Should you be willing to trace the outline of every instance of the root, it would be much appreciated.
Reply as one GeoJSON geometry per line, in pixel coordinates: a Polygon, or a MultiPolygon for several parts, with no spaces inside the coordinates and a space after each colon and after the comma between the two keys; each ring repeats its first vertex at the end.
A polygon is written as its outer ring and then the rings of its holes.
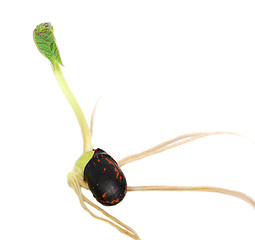
{"type": "Polygon", "coordinates": [[[111,215],[92,202],[84,196],[81,190],[81,186],[86,186],[87,185],[81,182],[85,182],[77,176],[69,173],[68,178],[68,185],[74,190],[78,197],[81,205],[84,210],[88,212],[91,216],[99,220],[106,222],[117,229],[118,230],[122,233],[136,240],[140,240],[139,236],[138,235],[134,230],[111,215]],[[110,219],[110,220],[98,216],[89,210],[85,203],[89,204],[91,206],[97,210],[110,219]]]}
{"type": "MultiPolygon", "coordinates": [[[[68,183],[70,187],[74,190],[78,197],[81,205],[84,210],[88,212],[91,216],[99,220],[106,222],[117,229],[122,233],[136,240],[140,239],[137,233],[131,228],[114,217],[92,202],[84,196],[82,192],[82,188],[89,190],[87,183],[78,175],[72,172],[68,174],[68,183]],[[108,218],[100,217],[93,213],[86,205],[86,203],[100,212],[108,218]]],[[[179,136],[170,140],[166,141],[138,154],[134,154],[124,158],[117,163],[120,167],[126,164],[130,163],[148,156],[153,155],[178,146],[201,138],[208,136],[220,134],[229,134],[239,136],[245,138],[254,143],[255,142],[239,134],[231,132],[213,132],[209,133],[203,132],[196,133],[192,133],[179,136]]],[[[251,205],[255,210],[255,200],[245,194],[241,192],[216,187],[206,186],[129,186],[126,191],[196,191],[211,192],[215,192],[232,196],[236,197],[243,200],[251,205]]],[[[92,114],[90,130],[92,135],[93,127],[93,122],[96,105],[92,114]]]]}
{"type": "Polygon", "coordinates": [[[224,134],[234,135],[242,137],[252,142],[253,143],[255,143],[254,141],[242,135],[232,132],[200,132],[196,133],[193,133],[181,135],[177,137],[170,140],[166,141],[147,150],[140,153],[131,155],[124,158],[117,162],[120,167],[126,164],[130,163],[148,156],[156,154],[184,144],[201,138],[213,135],[224,134]]]}
{"type": "Polygon", "coordinates": [[[93,109],[91,116],[90,127],[90,129],[91,137],[93,132],[94,118],[95,114],[98,103],[100,98],[99,97],[93,109]]]}
{"type": "Polygon", "coordinates": [[[233,196],[243,200],[252,206],[254,209],[255,211],[255,200],[253,199],[249,196],[241,192],[230,190],[222,188],[207,186],[129,186],[127,189],[127,191],[196,191],[211,192],[215,192],[219,193],[233,196]]]}

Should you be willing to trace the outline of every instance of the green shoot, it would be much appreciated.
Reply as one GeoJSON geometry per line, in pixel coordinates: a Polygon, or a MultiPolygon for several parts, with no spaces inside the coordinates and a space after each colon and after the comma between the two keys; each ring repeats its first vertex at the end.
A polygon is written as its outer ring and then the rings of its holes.
{"type": "Polygon", "coordinates": [[[63,66],[57,46],[53,32],[53,26],[49,23],[43,23],[38,25],[34,31],[33,35],[35,43],[40,52],[51,62],[53,71],[58,83],[67,99],[72,107],[75,114],[79,123],[81,129],[83,140],[83,153],[87,152],[92,150],[91,135],[87,122],[81,109],[79,105],[67,84],[61,70],[59,65],[63,66]]]}

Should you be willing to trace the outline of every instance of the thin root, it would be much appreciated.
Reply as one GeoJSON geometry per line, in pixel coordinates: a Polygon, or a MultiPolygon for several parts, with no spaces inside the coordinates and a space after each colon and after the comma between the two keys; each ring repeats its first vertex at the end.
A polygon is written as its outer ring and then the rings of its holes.
{"type": "Polygon", "coordinates": [[[241,192],[230,190],[222,188],[206,186],[129,186],[127,189],[127,191],[196,191],[211,192],[215,192],[219,193],[233,196],[243,200],[250,204],[255,210],[255,200],[253,199],[249,196],[241,192]]]}
{"type": "Polygon", "coordinates": [[[231,132],[200,132],[196,133],[191,133],[182,135],[172,139],[164,142],[149,149],[140,153],[131,155],[124,158],[117,162],[120,167],[124,165],[135,161],[151,155],[159,153],[189,142],[205,137],[213,135],[224,134],[234,135],[242,137],[252,142],[253,143],[255,143],[254,141],[244,136],[237,133],[231,132]]]}
{"type": "MultiPolygon", "coordinates": [[[[68,183],[71,188],[75,191],[79,199],[81,205],[84,210],[88,212],[91,216],[99,220],[106,222],[111,225],[117,229],[122,233],[134,239],[138,240],[140,239],[138,235],[134,230],[111,215],[85,197],[82,192],[81,187],[87,190],[89,189],[87,183],[85,182],[79,177],[77,175],[69,174],[68,179],[68,183]],[[87,208],[86,203],[100,212],[104,215],[110,219],[103,218],[96,215],[87,208]]],[[[128,156],[119,161],[118,164],[120,167],[124,165],[154,154],[160,153],[161,152],[178,146],[201,138],[212,135],[223,134],[229,134],[238,136],[243,137],[254,143],[255,142],[239,134],[231,132],[213,132],[209,133],[203,132],[196,133],[192,133],[183,135],[164,142],[149,149],[140,153],[128,156]]],[[[245,194],[241,192],[216,187],[204,186],[129,186],[126,191],[192,191],[215,192],[230,195],[236,197],[245,201],[251,205],[255,210],[255,200],[245,194]]],[[[96,107],[96,103],[92,114],[90,130],[92,135],[93,127],[93,121],[96,107]]]]}
{"type": "MultiPolygon", "coordinates": [[[[88,212],[91,216],[97,219],[108,223],[117,229],[122,233],[127,235],[132,238],[136,240],[140,239],[138,235],[134,230],[111,215],[92,202],[84,196],[81,190],[81,182],[83,182],[84,181],[80,179],[76,176],[74,175],[70,177],[68,183],[70,187],[74,190],[78,197],[81,205],[84,210],[88,212]],[[97,210],[110,219],[110,220],[98,216],[89,210],[85,204],[85,202],[97,210]]],[[[82,184],[85,186],[87,185],[82,184]]]]}
{"type": "Polygon", "coordinates": [[[99,97],[94,107],[92,112],[90,125],[90,129],[91,137],[93,132],[94,118],[95,114],[98,103],[100,99],[99,97]]]}

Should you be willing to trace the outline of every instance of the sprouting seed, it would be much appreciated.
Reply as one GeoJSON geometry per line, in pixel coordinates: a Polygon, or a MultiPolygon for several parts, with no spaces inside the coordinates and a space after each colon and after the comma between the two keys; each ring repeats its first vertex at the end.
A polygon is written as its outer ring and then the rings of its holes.
{"type": "Polygon", "coordinates": [[[135,161],[164,151],[195,140],[205,137],[218,134],[229,134],[244,137],[239,134],[231,132],[201,132],[182,135],[162,143],[143,152],[126,157],[117,162],[107,153],[103,150],[99,148],[95,149],[92,147],[91,138],[93,127],[93,123],[95,108],[92,114],[91,123],[89,127],[81,109],[66,82],[62,73],[59,65],[63,66],[56,43],[53,31],[53,26],[49,23],[42,23],[35,28],[33,35],[35,43],[40,52],[51,62],[53,72],[64,94],[72,107],[80,126],[83,139],[83,152],[74,165],[72,171],[68,173],[67,180],[69,186],[74,190],[78,197],[81,205],[89,214],[95,218],[106,222],[118,229],[122,233],[127,235],[134,239],[140,239],[137,233],[130,227],[120,221],[92,202],[83,194],[82,189],[90,190],[98,202],[106,206],[112,206],[117,204],[122,201],[125,196],[127,191],[192,191],[216,192],[237,197],[245,201],[255,208],[255,201],[250,197],[243,193],[222,188],[207,186],[127,186],[126,178],[121,169],[122,166],[135,161]],[[103,214],[107,218],[99,217],[87,208],[85,202],[103,214]]]}

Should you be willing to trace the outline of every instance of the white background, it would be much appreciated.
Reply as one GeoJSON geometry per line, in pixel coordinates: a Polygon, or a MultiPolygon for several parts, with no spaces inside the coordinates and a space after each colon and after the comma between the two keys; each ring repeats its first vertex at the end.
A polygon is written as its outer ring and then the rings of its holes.
{"type": "MultiPolygon", "coordinates": [[[[33,42],[32,33],[37,24],[49,21],[53,24],[58,45],[64,65],[63,72],[88,121],[96,100],[101,96],[95,117],[93,146],[102,148],[118,160],[128,155],[142,151],[161,142],[185,133],[200,131],[234,131],[255,139],[255,89],[254,85],[255,71],[255,1],[159,1],[110,1],[48,1],[24,1],[3,1],[0,6],[1,33],[0,98],[1,120],[0,129],[0,182],[1,186],[0,211],[0,239],[37,239],[129,239],[107,224],[94,219],[81,208],[75,193],[66,185],[66,176],[82,152],[82,141],[79,126],[70,106],[56,83],[48,60],[39,53],[33,42]]],[[[232,197],[214,193],[182,192],[131,192],[119,205],[105,209],[135,229],[143,240],[156,239],[172,239],[176,240],[193,239],[255,239],[255,212],[247,203],[232,197]]],[[[129,185],[205,185],[223,187],[243,192],[255,198],[255,148],[253,144],[239,137],[221,135],[205,138],[123,167],[129,185]]],[[[91,194],[87,191],[85,195],[92,199],[91,194]]]]}

